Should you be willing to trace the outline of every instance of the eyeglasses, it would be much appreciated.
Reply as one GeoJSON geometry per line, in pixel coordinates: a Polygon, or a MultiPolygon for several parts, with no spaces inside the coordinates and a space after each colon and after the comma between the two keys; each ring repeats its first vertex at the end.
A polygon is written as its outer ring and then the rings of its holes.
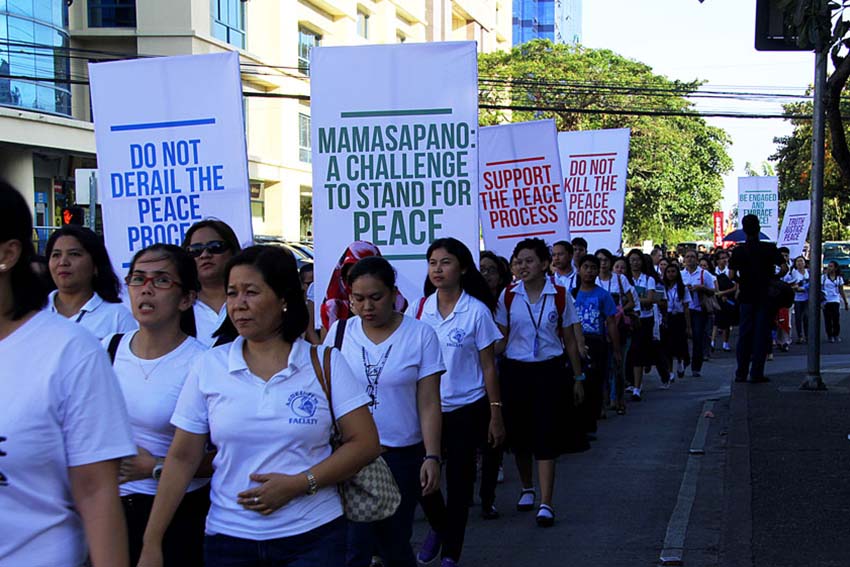
{"type": "Polygon", "coordinates": [[[485,275],[498,274],[498,269],[496,268],[488,267],[484,267],[479,270],[482,275],[485,275]]]}
{"type": "Polygon", "coordinates": [[[181,286],[183,283],[173,280],[169,275],[159,274],[152,276],[146,276],[142,274],[133,274],[126,277],[125,280],[126,284],[131,287],[140,287],[145,286],[148,282],[152,282],[155,288],[165,290],[170,289],[175,286],[181,286]]]}
{"type": "Polygon", "coordinates": [[[218,255],[223,253],[230,249],[230,247],[227,242],[220,240],[208,241],[210,242],[192,244],[187,247],[187,252],[194,258],[200,257],[204,252],[205,250],[208,251],[212,254],[218,255]]]}

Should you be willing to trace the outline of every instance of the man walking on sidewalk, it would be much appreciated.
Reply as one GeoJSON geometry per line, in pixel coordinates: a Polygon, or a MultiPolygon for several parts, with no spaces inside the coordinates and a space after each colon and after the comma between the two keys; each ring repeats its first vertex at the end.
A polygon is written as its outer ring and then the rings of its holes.
{"type": "Polygon", "coordinates": [[[746,242],[734,249],[729,263],[732,279],[737,281],[739,285],[740,323],[737,349],[737,368],[735,378],[736,382],[745,382],[750,375],[750,382],[756,383],[769,381],[763,373],[770,340],[771,324],[776,313],[767,298],[769,282],[774,277],[783,277],[788,269],[784,259],[773,243],[759,241],[760,227],[759,218],[751,214],[743,217],[742,226],[747,238],[746,242]]]}

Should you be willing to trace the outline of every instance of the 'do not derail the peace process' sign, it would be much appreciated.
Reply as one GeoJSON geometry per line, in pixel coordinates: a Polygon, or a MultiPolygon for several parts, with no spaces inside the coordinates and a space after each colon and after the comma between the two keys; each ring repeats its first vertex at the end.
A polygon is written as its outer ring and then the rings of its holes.
{"type": "Polygon", "coordinates": [[[477,181],[478,177],[477,76],[476,46],[474,42],[441,43],[314,48],[311,61],[311,114],[313,149],[313,186],[316,263],[315,277],[318,308],[337,260],[351,242],[361,240],[375,244],[397,269],[399,287],[407,298],[419,298],[427,271],[425,256],[428,247],[435,238],[452,236],[464,242],[477,258],[478,236],[477,181]]]}
{"type": "Polygon", "coordinates": [[[566,132],[559,133],[558,138],[570,231],[573,237],[584,237],[588,242],[588,250],[592,251],[603,247],[615,253],[621,248],[630,137],[630,129],[611,129],[605,130],[566,132]]]}
{"type": "Polygon", "coordinates": [[[550,244],[560,240],[569,240],[570,233],[564,201],[560,160],[558,152],[557,130],[553,119],[532,122],[516,123],[482,128],[480,134],[479,166],[481,179],[479,186],[479,210],[485,245],[487,249],[507,258],[511,257],[515,245],[521,240],[531,237],[542,238],[550,244]]]}
{"type": "Polygon", "coordinates": [[[98,163],[99,193],[102,198],[105,241],[117,274],[124,274],[134,253],[154,243],[180,244],[190,226],[203,219],[213,217],[225,221],[233,228],[241,242],[249,244],[252,238],[247,160],[238,53],[143,59],[89,65],[98,163]]]}

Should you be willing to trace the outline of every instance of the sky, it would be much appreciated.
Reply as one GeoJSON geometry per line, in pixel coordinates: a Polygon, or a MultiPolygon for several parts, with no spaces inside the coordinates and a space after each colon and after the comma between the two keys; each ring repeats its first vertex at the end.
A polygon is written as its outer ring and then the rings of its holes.
{"type": "MultiPolygon", "coordinates": [[[[648,64],[658,74],[683,81],[702,80],[708,82],[704,88],[753,92],[800,94],[814,81],[814,54],[805,52],[759,52],[754,49],[755,0],[657,0],[583,0],[582,42],[586,47],[610,49],[620,55],[648,64]]],[[[733,140],[728,152],[734,162],[734,171],[724,177],[723,209],[728,213],[737,201],[737,177],[744,176],[745,163],[750,162],[757,169],[776,149],[773,138],[791,133],[791,124],[779,119],[707,118],[708,123],[724,129],[733,140]]],[[[702,110],[781,113],[780,102],[698,101],[697,108],[702,110]]]]}

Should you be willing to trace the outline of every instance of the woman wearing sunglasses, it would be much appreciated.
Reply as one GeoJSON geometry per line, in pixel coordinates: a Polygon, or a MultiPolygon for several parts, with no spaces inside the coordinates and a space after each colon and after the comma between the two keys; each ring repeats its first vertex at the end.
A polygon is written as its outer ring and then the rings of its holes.
{"type": "Polygon", "coordinates": [[[194,314],[197,340],[208,347],[214,346],[216,339],[213,335],[219,328],[226,318],[226,293],[224,275],[226,262],[241,250],[238,239],[230,226],[221,220],[207,219],[192,225],[186,233],[183,246],[195,260],[201,288],[194,306],[194,314]]]}
{"type": "MultiPolygon", "coordinates": [[[[117,334],[102,340],[113,360],[113,366],[124,396],[131,422],[137,454],[121,460],[119,475],[121,499],[127,524],[131,563],[135,566],[141,553],[143,536],[157,489],[166,454],[174,436],[175,428],[169,422],[192,364],[207,349],[191,336],[195,331],[192,310],[199,284],[194,260],[182,248],[168,244],[155,244],[140,251],[133,257],[126,280],[133,315],[139,325],[139,330],[125,335],[117,334]]],[[[163,550],[165,565],[202,565],[204,525],[209,505],[209,478],[212,472],[208,457],[190,484],[164,537],[163,550]]]]}

